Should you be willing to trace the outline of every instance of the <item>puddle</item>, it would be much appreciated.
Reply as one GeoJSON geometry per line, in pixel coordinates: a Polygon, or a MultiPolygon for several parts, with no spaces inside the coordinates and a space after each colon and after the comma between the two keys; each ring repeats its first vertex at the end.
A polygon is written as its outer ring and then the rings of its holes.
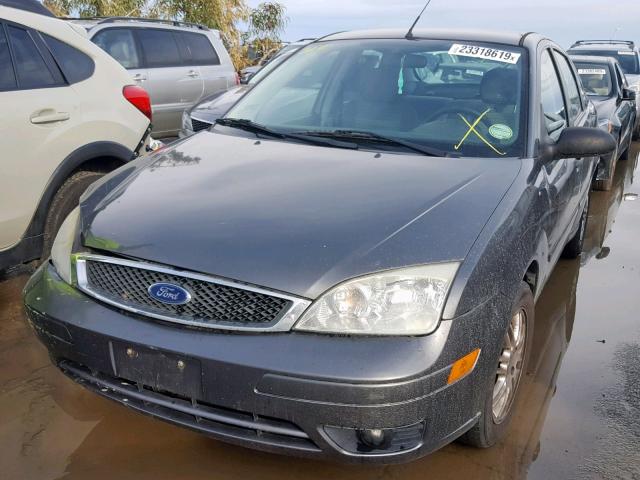
{"type": "Polygon", "coordinates": [[[282,457],[231,446],[138,414],[92,394],[71,382],[50,365],[47,354],[26,325],[19,294],[28,276],[19,272],[0,284],[0,460],[3,479],[137,479],[295,480],[450,479],[640,478],[640,460],[637,446],[640,435],[640,360],[640,325],[637,320],[640,246],[640,211],[622,201],[632,199],[622,193],[629,186],[634,165],[629,160],[619,168],[612,192],[593,192],[584,256],[581,261],[559,262],[536,307],[536,325],[530,374],[526,378],[506,440],[492,449],[478,450],[454,443],[432,455],[406,465],[383,467],[351,467],[282,457]]]}

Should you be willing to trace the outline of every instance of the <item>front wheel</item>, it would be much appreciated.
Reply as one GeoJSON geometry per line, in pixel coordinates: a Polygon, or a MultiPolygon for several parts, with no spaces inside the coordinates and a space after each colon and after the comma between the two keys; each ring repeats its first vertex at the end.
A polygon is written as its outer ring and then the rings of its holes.
{"type": "Polygon", "coordinates": [[[584,243],[588,218],[589,202],[589,196],[587,196],[587,200],[580,219],[580,223],[578,230],[574,236],[566,245],[562,253],[562,257],[566,259],[574,259],[579,257],[582,252],[584,243]]]}
{"type": "Polygon", "coordinates": [[[530,357],[533,338],[534,316],[534,298],[530,287],[526,282],[522,281],[511,311],[511,318],[503,339],[498,359],[495,364],[495,373],[491,376],[479,422],[461,438],[461,441],[475,447],[484,448],[491,447],[504,437],[513,413],[515,403],[523,375],[526,371],[530,357]]]}

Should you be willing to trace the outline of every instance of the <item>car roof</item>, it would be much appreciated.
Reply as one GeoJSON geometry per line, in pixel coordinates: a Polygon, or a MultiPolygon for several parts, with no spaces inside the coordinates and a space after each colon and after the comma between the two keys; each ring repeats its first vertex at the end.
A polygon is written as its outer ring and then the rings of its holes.
{"type": "Polygon", "coordinates": [[[590,50],[614,51],[623,50],[637,50],[633,41],[628,41],[622,40],[618,41],[614,40],[581,40],[576,42],[570,47],[569,51],[590,50]]]}
{"type": "Polygon", "coordinates": [[[571,60],[575,63],[605,64],[614,65],[612,64],[618,63],[616,59],[612,57],[604,56],[598,56],[582,55],[570,54],[571,60]]]}
{"type": "MultiPolygon", "coordinates": [[[[414,39],[454,40],[463,41],[473,41],[495,43],[517,46],[521,46],[524,39],[530,35],[541,39],[545,38],[537,34],[533,33],[523,33],[503,31],[491,31],[462,29],[458,30],[452,29],[415,29],[413,32],[414,39]]],[[[405,39],[408,29],[378,29],[376,30],[361,30],[337,33],[324,37],[319,41],[361,39],[405,39]]]]}
{"type": "Polygon", "coordinates": [[[160,27],[181,30],[192,30],[194,29],[214,33],[217,37],[221,37],[219,31],[212,29],[200,24],[171,20],[153,19],[133,17],[68,17],[63,19],[81,26],[88,30],[90,30],[98,26],[120,26],[124,24],[137,27],[148,26],[152,25],[160,27]]]}
{"type": "Polygon", "coordinates": [[[48,16],[55,17],[50,10],[49,10],[36,0],[0,0],[0,6],[4,6],[17,9],[48,16]]]}

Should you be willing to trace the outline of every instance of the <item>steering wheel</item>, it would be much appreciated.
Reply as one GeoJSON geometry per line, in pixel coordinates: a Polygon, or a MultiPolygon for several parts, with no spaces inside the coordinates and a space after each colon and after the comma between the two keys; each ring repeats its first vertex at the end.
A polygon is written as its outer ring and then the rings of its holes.
{"type": "MultiPolygon", "coordinates": [[[[462,114],[472,126],[475,122],[482,114],[475,111],[469,108],[464,107],[462,108],[451,106],[447,106],[438,110],[428,117],[426,123],[432,122],[442,117],[452,114],[454,114],[457,119],[461,121],[458,114],[462,114]]],[[[490,125],[485,122],[486,117],[479,122],[488,128],[490,125]]]]}

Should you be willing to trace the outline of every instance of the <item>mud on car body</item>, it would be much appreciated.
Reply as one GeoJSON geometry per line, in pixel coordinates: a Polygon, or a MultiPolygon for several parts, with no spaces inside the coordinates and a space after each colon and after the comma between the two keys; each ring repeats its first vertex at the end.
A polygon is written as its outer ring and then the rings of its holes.
{"type": "Polygon", "coordinates": [[[400,31],[371,31],[336,34],[306,47],[253,87],[211,130],[189,137],[94,184],[61,229],[50,262],[38,270],[25,288],[25,302],[32,325],[61,371],[91,390],[135,409],[232,443],[268,451],[360,463],[398,463],[424,455],[459,437],[474,446],[491,446],[505,433],[522,372],[526,370],[534,323],[534,303],[560,255],[579,256],[587,217],[588,193],[598,157],[616,148],[612,135],[597,128],[596,111],[585,99],[572,64],[557,45],[541,36],[425,30],[408,39],[400,31]],[[464,68],[440,68],[442,60],[464,62],[464,68]]]}

